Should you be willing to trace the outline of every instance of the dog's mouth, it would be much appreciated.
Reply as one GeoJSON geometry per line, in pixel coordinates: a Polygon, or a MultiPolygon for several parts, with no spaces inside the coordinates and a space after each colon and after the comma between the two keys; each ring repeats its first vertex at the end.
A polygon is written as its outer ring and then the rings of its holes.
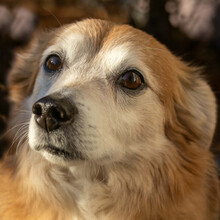
{"type": "Polygon", "coordinates": [[[84,159],[81,153],[75,151],[71,153],[63,149],[61,149],[57,147],[50,145],[40,145],[34,148],[38,151],[39,151],[43,150],[50,154],[54,155],[55,156],[64,158],[66,160],[73,160],[77,159],[84,160],[84,159]]]}

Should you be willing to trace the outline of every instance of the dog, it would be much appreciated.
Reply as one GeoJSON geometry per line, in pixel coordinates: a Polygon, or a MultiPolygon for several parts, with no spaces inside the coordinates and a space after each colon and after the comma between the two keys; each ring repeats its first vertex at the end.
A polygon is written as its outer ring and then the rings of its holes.
{"type": "Polygon", "coordinates": [[[216,105],[214,95],[201,73],[201,69],[188,65],[174,55],[170,51],[151,36],[128,25],[121,25],[94,19],[86,19],[36,36],[27,50],[18,56],[8,77],[8,84],[12,106],[11,116],[8,134],[13,143],[1,162],[0,169],[0,220],[7,220],[152,220],[217,220],[219,216],[219,183],[214,160],[209,150],[216,124],[216,105]]]}

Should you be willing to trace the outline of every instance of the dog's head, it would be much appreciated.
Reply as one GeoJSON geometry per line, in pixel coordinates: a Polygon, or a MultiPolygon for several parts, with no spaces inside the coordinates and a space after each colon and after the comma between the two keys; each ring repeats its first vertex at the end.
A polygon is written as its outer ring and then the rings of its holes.
{"type": "Polygon", "coordinates": [[[66,26],[40,36],[32,45],[28,54],[19,57],[8,79],[12,99],[21,110],[15,117],[29,124],[27,129],[29,146],[32,150],[41,154],[48,160],[58,164],[70,164],[86,160],[102,164],[107,164],[119,161],[125,161],[134,156],[152,157],[161,152],[170,150],[164,147],[166,143],[171,143],[180,149],[193,143],[202,148],[209,148],[215,127],[215,102],[214,97],[209,87],[200,76],[197,69],[189,67],[173,55],[162,45],[153,38],[145,33],[126,25],[115,25],[106,21],[94,20],[87,20],[66,26]]]}

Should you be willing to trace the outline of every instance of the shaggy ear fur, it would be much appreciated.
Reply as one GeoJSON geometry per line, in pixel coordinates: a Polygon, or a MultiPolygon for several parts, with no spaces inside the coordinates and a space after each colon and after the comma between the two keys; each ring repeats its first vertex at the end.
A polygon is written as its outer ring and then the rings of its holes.
{"type": "Polygon", "coordinates": [[[209,149],[213,137],[216,121],[216,105],[215,98],[210,88],[203,78],[201,77],[199,69],[190,67],[181,61],[177,61],[180,68],[174,70],[178,70],[177,73],[178,86],[175,86],[173,93],[173,97],[170,101],[169,106],[167,113],[168,117],[166,123],[166,135],[174,142],[179,146],[183,146],[192,142],[196,143],[199,146],[206,149],[209,149]],[[185,144],[181,145],[184,140],[185,144]]]}
{"type": "Polygon", "coordinates": [[[42,51],[45,49],[49,42],[51,38],[52,32],[49,33],[37,33],[36,35],[30,43],[25,51],[23,50],[20,54],[18,50],[18,52],[15,59],[12,70],[9,74],[7,83],[9,88],[10,98],[12,101],[16,106],[20,104],[24,98],[31,94],[36,77],[37,74],[39,70],[39,62],[41,55],[42,51]]]}

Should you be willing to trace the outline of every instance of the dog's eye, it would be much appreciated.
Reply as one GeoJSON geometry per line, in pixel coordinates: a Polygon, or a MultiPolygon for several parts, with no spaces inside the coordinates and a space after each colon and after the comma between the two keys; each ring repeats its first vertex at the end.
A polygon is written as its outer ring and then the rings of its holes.
{"type": "Polygon", "coordinates": [[[44,65],[44,69],[48,72],[57,72],[61,70],[63,66],[63,64],[60,57],[59,56],[54,54],[55,55],[52,55],[48,56],[46,60],[44,65]]]}
{"type": "Polygon", "coordinates": [[[137,71],[135,70],[128,70],[119,77],[118,81],[121,86],[131,90],[135,90],[139,88],[144,82],[143,76],[137,71]]]}

